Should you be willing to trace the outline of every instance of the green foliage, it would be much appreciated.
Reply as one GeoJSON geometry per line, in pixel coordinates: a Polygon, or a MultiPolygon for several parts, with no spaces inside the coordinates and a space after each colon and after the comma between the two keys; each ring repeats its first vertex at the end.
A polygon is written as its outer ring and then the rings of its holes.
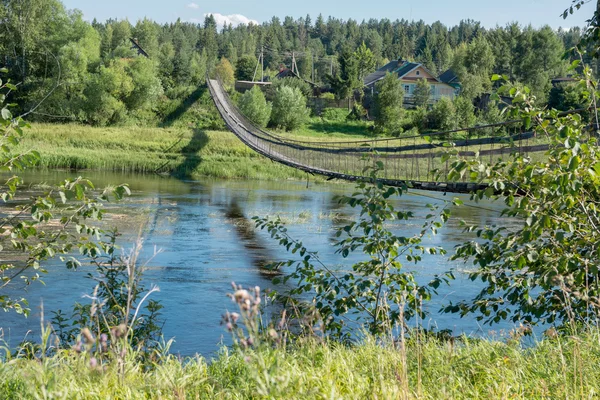
{"type": "Polygon", "coordinates": [[[100,66],[98,74],[93,75],[89,81],[84,91],[86,100],[84,108],[88,121],[95,125],[105,125],[109,123],[115,123],[122,122],[126,117],[128,111],[123,101],[132,94],[134,88],[133,84],[133,80],[126,70],[126,62],[122,60],[114,60],[107,66],[100,66]]]}
{"type": "Polygon", "coordinates": [[[261,127],[266,127],[271,117],[272,104],[266,101],[266,99],[262,91],[259,86],[253,86],[251,90],[245,92],[241,97],[239,101],[239,107],[241,112],[249,119],[257,125],[261,127]]]}
{"type": "Polygon", "coordinates": [[[91,295],[92,303],[84,305],[76,303],[69,317],[60,310],[53,312],[52,324],[61,348],[69,348],[73,346],[82,346],[79,335],[82,330],[89,329],[99,337],[112,337],[113,341],[117,332],[126,339],[130,345],[148,355],[156,348],[161,338],[162,326],[160,311],[163,307],[159,302],[148,299],[149,294],[159,290],[155,286],[147,293],[142,283],[144,265],[139,265],[139,255],[142,244],[141,239],[127,256],[117,254],[120,248],[116,245],[117,231],[106,233],[106,238],[97,243],[101,252],[90,254],[90,261],[96,270],[96,274],[88,273],[88,277],[96,283],[91,295]]]}
{"type": "Polygon", "coordinates": [[[275,126],[290,131],[298,128],[306,122],[310,112],[306,105],[306,99],[298,88],[292,88],[288,86],[284,86],[277,89],[275,95],[273,102],[271,117],[271,123],[275,126]]]}
{"type": "Polygon", "coordinates": [[[376,61],[374,55],[371,50],[366,45],[364,40],[361,45],[355,50],[354,55],[357,65],[357,76],[358,80],[362,83],[364,77],[375,70],[376,61]]]}
{"type": "MultiPolygon", "coordinates": [[[[136,40],[155,64],[155,70],[142,83],[143,87],[151,78],[163,88],[157,92],[182,94],[201,86],[208,71],[212,72],[222,55],[235,65],[237,79],[251,79],[261,45],[265,45],[266,76],[275,76],[281,64],[290,65],[291,59],[281,54],[291,50],[296,51],[301,78],[330,83],[339,100],[362,95],[363,78],[377,67],[393,59],[419,60],[435,73],[441,73],[451,66],[459,76],[465,95],[470,99],[490,90],[489,76],[492,72],[507,75],[512,79],[529,85],[542,103],[550,90],[550,78],[565,75],[567,63],[561,59],[563,50],[573,48],[582,36],[586,38],[595,28],[584,33],[578,28],[556,31],[546,26],[538,29],[514,24],[484,30],[478,22],[466,19],[455,26],[445,26],[438,22],[427,24],[417,21],[373,19],[359,23],[335,18],[319,20],[318,27],[305,19],[274,18],[264,25],[228,27],[218,32],[216,19],[209,13],[202,24],[179,21],[169,24],[162,24],[143,18],[134,24],[122,19],[86,22],[79,10],[67,10],[59,0],[6,0],[0,10],[0,26],[5,27],[0,46],[6,64],[11,65],[11,78],[17,82],[24,82],[21,92],[12,96],[21,113],[28,111],[48,95],[47,100],[29,118],[39,121],[77,121],[95,124],[153,123],[161,120],[159,107],[122,107],[123,98],[98,95],[88,96],[83,90],[101,74],[100,65],[109,67],[112,62],[146,57],[131,49],[130,39],[136,40]]],[[[170,101],[185,102],[185,98],[168,96],[170,101]]],[[[588,40],[582,47],[595,51],[588,40]]]]}
{"type": "Polygon", "coordinates": [[[340,54],[338,58],[339,68],[336,74],[327,76],[327,79],[338,99],[345,99],[353,95],[354,91],[355,90],[362,87],[363,83],[359,78],[358,64],[354,54],[346,47],[340,54]]]}
{"type": "Polygon", "coordinates": [[[549,95],[548,106],[556,109],[560,111],[566,111],[576,109],[588,108],[591,104],[591,99],[589,95],[589,92],[584,82],[576,82],[578,83],[563,84],[559,84],[555,86],[550,90],[549,95]]]}
{"type": "Polygon", "coordinates": [[[340,204],[358,208],[359,214],[356,220],[336,230],[336,253],[346,258],[355,253],[363,253],[365,260],[353,264],[350,270],[336,271],[322,262],[317,253],[309,251],[301,242],[292,238],[281,221],[255,218],[258,227],[266,229],[276,241],[287,250],[298,254],[300,259],[276,264],[278,268],[294,266],[294,270],[284,276],[283,283],[294,282],[289,294],[294,299],[308,292],[313,298],[311,302],[315,307],[327,330],[338,336],[349,333],[344,329],[349,314],[374,335],[390,333],[395,326],[405,327],[405,321],[417,316],[422,319],[426,314],[423,305],[443,282],[447,282],[449,277],[436,277],[426,285],[417,284],[415,271],[410,270],[403,264],[418,264],[423,254],[446,254],[440,247],[425,247],[421,244],[423,236],[435,233],[449,217],[449,210],[429,206],[432,213],[428,215],[420,233],[410,236],[397,235],[389,229],[387,223],[394,220],[410,220],[413,216],[412,212],[396,211],[390,200],[406,193],[407,187],[388,187],[376,180],[383,163],[378,162],[374,168],[369,168],[364,172],[370,175],[370,182],[360,182],[352,196],[340,196],[338,200],[340,204]]]}
{"type": "Polygon", "coordinates": [[[398,134],[401,129],[401,120],[404,112],[403,108],[404,92],[400,81],[395,74],[387,73],[385,77],[376,83],[375,112],[375,127],[378,132],[389,134],[398,134]]]}
{"type": "Polygon", "coordinates": [[[297,89],[301,92],[303,96],[307,98],[312,95],[313,91],[311,86],[303,80],[295,77],[286,77],[281,79],[277,79],[274,81],[269,89],[272,96],[276,90],[284,86],[297,89]]]}
{"type": "Polygon", "coordinates": [[[491,88],[491,83],[489,79],[491,75],[495,60],[491,45],[483,35],[480,35],[470,43],[462,45],[456,50],[452,65],[452,69],[457,75],[461,84],[461,94],[468,99],[472,100],[483,93],[488,92],[491,88]]]}
{"type": "Polygon", "coordinates": [[[217,65],[215,69],[216,76],[221,80],[224,87],[228,90],[232,90],[234,86],[235,80],[234,71],[233,67],[229,61],[223,56],[220,61],[217,65]]]}
{"type": "Polygon", "coordinates": [[[345,122],[349,115],[348,110],[343,108],[324,108],[321,114],[322,119],[328,122],[345,122]]]}
{"type": "Polygon", "coordinates": [[[426,79],[423,78],[418,80],[413,94],[414,102],[417,107],[423,107],[428,105],[431,94],[431,87],[426,79]]]}
{"type": "Polygon", "coordinates": [[[458,96],[453,101],[456,112],[456,118],[455,123],[458,128],[472,127],[476,121],[475,111],[473,103],[471,100],[464,96],[458,96]]]}
{"type": "Polygon", "coordinates": [[[427,116],[427,122],[428,128],[442,131],[455,129],[457,126],[457,111],[454,102],[446,97],[443,97],[435,103],[432,109],[427,116]]]}
{"type": "Polygon", "coordinates": [[[257,58],[253,55],[244,55],[237,60],[236,64],[236,68],[235,75],[237,80],[253,81],[255,70],[260,79],[261,71],[257,68],[258,64],[257,58]]]}
{"type": "MultiPolygon", "coordinates": [[[[76,250],[85,255],[94,255],[99,251],[93,239],[98,238],[102,231],[89,223],[103,218],[102,201],[107,201],[111,192],[117,199],[130,190],[125,185],[106,190],[98,195],[94,193],[94,185],[88,180],[80,177],[76,179],[68,179],[40,195],[24,201],[20,199],[23,181],[16,174],[6,179],[0,197],[7,208],[14,208],[15,212],[6,214],[2,219],[0,226],[0,253],[11,251],[17,255],[17,261],[0,263],[0,306],[4,311],[13,310],[19,313],[28,313],[27,302],[25,298],[11,298],[2,291],[17,278],[27,285],[39,279],[45,271],[42,263],[55,256],[69,254],[76,250]]],[[[40,154],[33,150],[15,151],[22,139],[27,124],[20,118],[14,118],[10,110],[4,103],[6,90],[15,90],[16,86],[0,81],[0,167],[3,171],[15,173],[36,165],[40,159],[40,154]]],[[[75,258],[67,257],[66,262],[67,268],[76,268],[79,264],[75,258]]],[[[6,260],[15,260],[14,256],[1,257],[6,260]]]]}
{"type": "MultiPolygon", "coordinates": [[[[538,161],[518,152],[490,164],[479,158],[458,158],[453,162],[449,179],[468,177],[475,181],[489,183],[490,187],[473,195],[475,199],[485,198],[502,200],[505,205],[501,215],[515,221],[510,230],[503,226],[473,226],[466,229],[477,234],[477,239],[460,245],[454,258],[473,262],[477,268],[470,275],[471,280],[482,280],[484,287],[474,299],[449,306],[445,310],[464,314],[475,313],[488,324],[508,319],[528,324],[566,325],[584,323],[595,324],[598,319],[600,288],[598,269],[600,258],[597,244],[600,240],[600,209],[596,206],[600,198],[600,159],[597,136],[589,131],[586,123],[579,114],[560,116],[557,111],[536,108],[536,99],[527,88],[521,89],[506,83],[498,91],[514,98],[511,116],[521,118],[526,129],[532,125],[538,136],[544,136],[550,145],[545,158],[538,161]]],[[[584,80],[592,92],[591,72],[586,68],[584,80]]]]}

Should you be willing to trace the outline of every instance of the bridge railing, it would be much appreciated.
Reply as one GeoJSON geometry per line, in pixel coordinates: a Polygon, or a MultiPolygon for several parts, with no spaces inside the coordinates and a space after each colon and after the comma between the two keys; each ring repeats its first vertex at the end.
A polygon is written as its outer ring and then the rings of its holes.
{"type": "MultiPolygon", "coordinates": [[[[428,141],[422,136],[415,136],[396,138],[381,138],[369,140],[312,142],[295,140],[263,130],[252,123],[237,109],[219,82],[209,79],[207,83],[216,106],[228,127],[247,145],[256,151],[275,161],[309,172],[342,179],[353,180],[364,178],[363,169],[380,160],[383,164],[382,178],[390,184],[398,184],[409,181],[424,188],[432,185],[440,190],[444,190],[444,182],[437,182],[439,177],[444,177],[448,173],[449,165],[447,161],[442,162],[442,156],[450,146],[462,155],[469,156],[478,154],[483,157],[489,157],[491,161],[515,151],[526,154],[548,150],[548,144],[535,137],[533,133],[517,131],[509,137],[471,137],[471,133],[482,127],[463,129],[431,135],[435,137],[449,133],[464,132],[463,137],[450,143],[428,141]]],[[[468,187],[465,176],[464,187],[468,187]]],[[[490,126],[502,126],[500,123],[490,126]]]]}

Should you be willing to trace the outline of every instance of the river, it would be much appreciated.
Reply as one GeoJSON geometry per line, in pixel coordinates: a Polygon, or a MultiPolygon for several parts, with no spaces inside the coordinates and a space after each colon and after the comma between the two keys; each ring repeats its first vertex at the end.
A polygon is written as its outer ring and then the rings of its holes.
{"type": "MultiPolygon", "coordinates": [[[[187,181],[153,175],[133,175],[99,172],[78,173],[91,179],[97,187],[128,182],[133,194],[118,204],[108,205],[109,217],[105,223],[117,225],[123,233],[119,244],[125,249],[131,248],[137,237],[142,237],[144,242],[141,259],[147,262],[144,278],[145,288],[157,285],[161,291],[151,296],[163,304],[164,334],[165,339],[175,338],[171,351],[184,355],[201,354],[210,356],[223,344],[229,343],[228,335],[220,324],[221,314],[234,306],[226,295],[231,289],[231,281],[244,285],[278,289],[259,267],[271,261],[292,258],[266,232],[252,230],[248,218],[280,215],[287,224],[292,236],[301,240],[311,250],[318,251],[322,260],[333,267],[342,268],[359,259],[359,254],[346,260],[336,254],[333,245],[335,229],[354,217],[356,212],[335,202],[335,195],[352,193],[354,186],[350,184],[320,184],[301,182],[228,181],[218,180],[187,181]]],[[[75,271],[68,270],[57,259],[46,264],[49,273],[43,277],[45,284],[35,283],[28,287],[25,295],[30,302],[31,314],[27,319],[14,313],[0,313],[0,325],[6,342],[12,347],[25,338],[35,340],[39,338],[42,309],[45,322],[51,318],[53,310],[70,311],[75,302],[91,302],[85,296],[91,294],[95,283],[85,276],[94,269],[88,264],[75,271]]],[[[483,327],[473,318],[461,318],[457,315],[437,313],[442,303],[472,298],[481,287],[467,279],[463,272],[471,266],[451,263],[446,256],[425,256],[421,264],[407,266],[418,272],[418,279],[424,282],[436,274],[455,268],[459,271],[451,286],[441,288],[440,293],[426,308],[432,313],[424,325],[471,335],[487,335],[489,327],[483,327]]],[[[440,245],[451,253],[455,245],[470,238],[461,230],[460,221],[482,224],[507,223],[499,217],[500,204],[482,203],[475,205],[464,195],[459,196],[469,205],[452,209],[452,218],[437,236],[426,238],[424,245],[440,245]]],[[[390,224],[392,228],[408,236],[420,230],[429,203],[437,204],[452,198],[452,194],[416,192],[397,199],[395,207],[415,212],[415,219],[406,222],[390,224]]],[[[68,176],[79,175],[62,170],[24,174],[25,182],[54,184],[68,176]]],[[[13,294],[22,293],[23,285],[13,284],[9,291],[13,294]]],[[[509,329],[510,325],[501,325],[492,329],[509,329]]]]}

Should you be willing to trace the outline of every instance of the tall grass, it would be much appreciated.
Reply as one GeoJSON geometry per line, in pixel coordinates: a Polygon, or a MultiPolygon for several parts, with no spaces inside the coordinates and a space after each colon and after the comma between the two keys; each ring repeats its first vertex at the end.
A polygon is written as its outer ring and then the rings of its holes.
{"type": "Polygon", "coordinates": [[[481,340],[441,341],[435,339],[409,340],[404,351],[391,345],[383,345],[368,337],[354,347],[308,340],[300,346],[284,348],[263,347],[243,353],[224,348],[215,359],[208,361],[200,356],[182,360],[173,354],[164,356],[151,368],[145,368],[137,361],[135,353],[128,354],[123,363],[92,364],[87,356],[64,351],[52,357],[37,360],[15,359],[0,363],[0,399],[54,398],[93,399],[120,398],[202,399],[259,398],[314,399],[332,398],[359,399],[375,398],[380,399],[416,398],[431,399],[515,399],[596,398],[600,392],[600,336],[596,330],[576,337],[566,337],[542,340],[535,347],[524,349],[515,340],[509,342],[481,340]]]}
{"type": "Polygon", "coordinates": [[[197,177],[202,176],[220,178],[272,179],[305,178],[304,173],[270,161],[249,149],[230,132],[193,130],[188,128],[124,127],[100,128],[78,125],[43,124],[33,124],[31,129],[27,130],[21,148],[38,150],[42,156],[40,167],[45,168],[91,169],[129,172],[174,174],[183,177],[197,177]]]}

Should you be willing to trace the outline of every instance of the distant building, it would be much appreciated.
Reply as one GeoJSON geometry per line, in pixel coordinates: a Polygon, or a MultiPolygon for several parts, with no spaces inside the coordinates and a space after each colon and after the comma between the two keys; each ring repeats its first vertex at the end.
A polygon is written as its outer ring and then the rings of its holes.
{"type": "Polygon", "coordinates": [[[414,92],[418,81],[424,79],[428,81],[431,87],[430,103],[436,103],[440,98],[445,97],[452,99],[458,94],[460,84],[456,82],[457,87],[443,81],[428,70],[423,64],[399,60],[393,60],[373,73],[364,78],[364,85],[374,93],[376,82],[384,78],[387,73],[392,73],[397,75],[399,80],[402,82],[405,94],[404,102],[407,104],[413,103],[414,92]]]}
{"type": "Polygon", "coordinates": [[[138,39],[130,38],[131,46],[131,50],[135,51],[136,52],[138,56],[143,56],[147,58],[150,56],[146,53],[146,52],[139,44],[137,40],[138,39]]]}
{"type": "Polygon", "coordinates": [[[461,85],[457,75],[455,73],[452,69],[448,69],[437,78],[442,82],[447,84],[453,87],[458,90],[462,89],[461,88],[461,85]]]}

